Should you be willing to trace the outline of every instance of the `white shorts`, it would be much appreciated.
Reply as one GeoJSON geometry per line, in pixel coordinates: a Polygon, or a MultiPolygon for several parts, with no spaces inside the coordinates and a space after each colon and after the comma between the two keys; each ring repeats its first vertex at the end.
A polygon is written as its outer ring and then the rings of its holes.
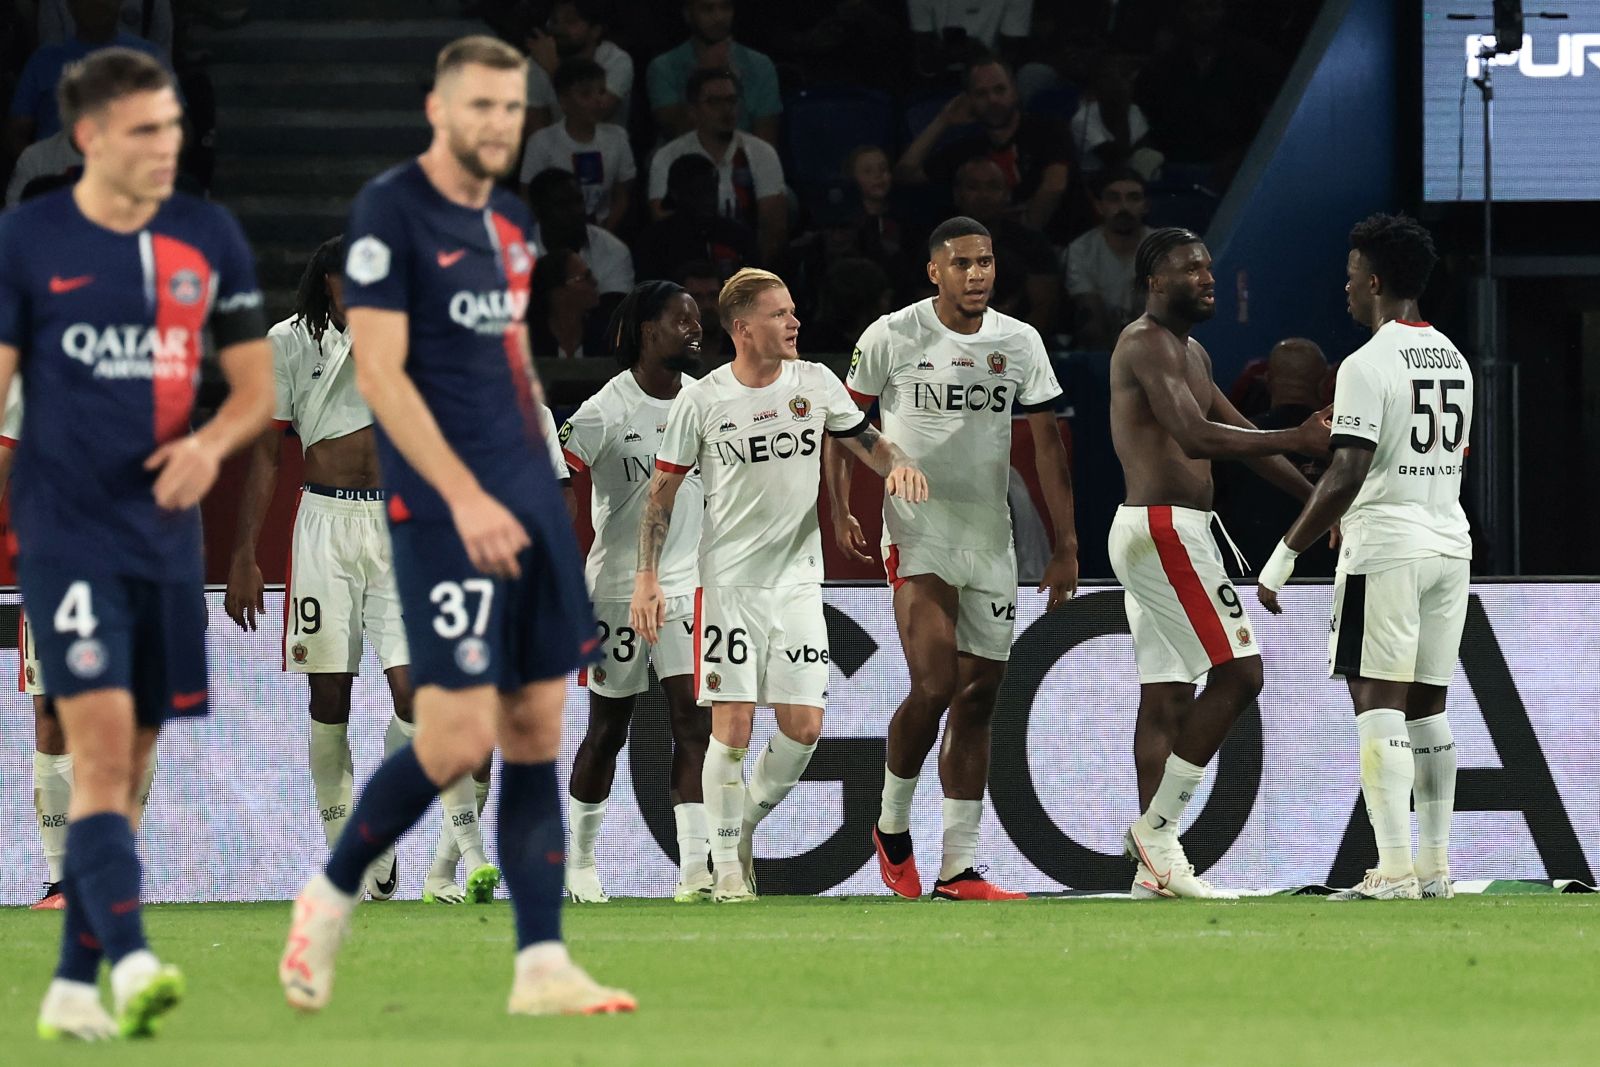
{"type": "Polygon", "coordinates": [[[1408,562],[1370,574],[1336,574],[1329,645],[1329,676],[1360,677],[1379,680],[1447,686],[1455,670],[1465,622],[1470,580],[1470,563],[1464,559],[1437,556],[1408,562]]]}
{"type": "Polygon", "coordinates": [[[19,667],[18,690],[32,696],[44,695],[40,665],[32,633],[25,613],[19,613],[19,667]]]}
{"type": "Polygon", "coordinates": [[[645,692],[649,688],[648,666],[653,665],[659,679],[693,674],[694,599],[692,595],[666,597],[666,623],[660,629],[657,643],[652,647],[639,638],[630,623],[628,600],[602,600],[594,602],[594,612],[601,634],[604,656],[599,662],[579,672],[579,684],[604,697],[623,698],[645,692]]]}
{"type": "Polygon", "coordinates": [[[384,669],[407,665],[410,660],[397,593],[383,499],[380,492],[345,490],[347,499],[308,489],[300,497],[293,533],[291,563],[285,603],[284,669],[300,673],[357,673],[363,650],[363,632],[371,640],[384,669]]]}
{"type": "Polygon", "coordinates": [[[752,587],[702,588],[696,592],[694,609],[696,697],[702,707],[717,702],[750,702],[763,705],[788,704],[825,708],[829,675],[829,647],[820,584],[774,588],[752,587]]]}
{"type": "Polygon", "coordinates": [[[1008,662],[1014,634],[1017,582],[1017,570],[1014,549],[996,552],[909,543],[885,545],[885,568],[889,584],[896,590],[908,579],[919,575],[934,575],[958,592],[956,643],[957,651],[997,662],[1008,662]]]}
{"type": "Polygon", "coordinates": [[[1119,506],[1109,534],[1109,554],[1113,570],[1124,588],[1127,619],[1133,637],[1140,683],[1197,682],[1214,667],[1238,658],[1259,655],[1252,626],[1243,602],[1229,577],[1210,528],[1213,513],[1171,506],[1119,506]]]}

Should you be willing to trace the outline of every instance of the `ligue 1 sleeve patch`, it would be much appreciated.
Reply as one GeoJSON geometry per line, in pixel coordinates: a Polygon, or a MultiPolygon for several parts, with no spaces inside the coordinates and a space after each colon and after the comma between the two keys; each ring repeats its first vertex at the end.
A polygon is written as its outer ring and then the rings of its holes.
{"type": "Polygon", "coordinates": [[[574,431],[572,423],[569,419],[561,427],[558,433],[559,442],[564,446],[569,443],[574,431]]]}
{"type": "Polygon", "coordinates": [[[350,246],[345,267],[347,275],[359,284],[368,285],[373,284],[387,277],[391,268],[391,252],[387,245],[376,236],[368,235],[360,238],[350,246]]]}

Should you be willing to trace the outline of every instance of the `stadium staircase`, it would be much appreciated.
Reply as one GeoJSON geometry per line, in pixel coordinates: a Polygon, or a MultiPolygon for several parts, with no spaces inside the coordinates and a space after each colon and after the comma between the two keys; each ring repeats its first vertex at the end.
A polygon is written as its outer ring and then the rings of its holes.
{"type": "Polygon", "coordinates": [[[351,198],[370,177],[426,147],[430,135],[420,107],[437,50],[451,39],[485,29],[482,23],[460,18],[460,0],[276,0],[256,8],[271,15],[211,33],[200,42],[211,55],[209,68],[217,96],[216,168],[212,193],[238,215],[255,249],[271,322],[287,316],[306,257],[321,241],[343,229],[351,198]]]}

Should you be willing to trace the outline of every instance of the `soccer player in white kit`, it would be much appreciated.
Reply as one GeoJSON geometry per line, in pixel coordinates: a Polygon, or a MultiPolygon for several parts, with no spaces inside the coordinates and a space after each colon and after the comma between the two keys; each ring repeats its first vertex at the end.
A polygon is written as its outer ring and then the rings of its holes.
{"type": "Polygon", "coordinates": [[[1437,258],[1429,232],[1412,218],[1379,214],[1360,222],[1351,232],[1346,285],[1350,314],[1374,336],[1339,366],[1334,405],[1331,464],[1259,577],[1258,596],[1271,613],[1282,611],[1276,595],[1291,575],[1296,555],[1338,522],[1344,539],[1336,571],[1329,650],[1329,675],[1344,677],[1352,697],[1360,746],[1361,785],[1380,860],[1359,886],[1334,895],[1333,900],[1443,898],[1454,896],[1448,854],[1457,760],[1446,712],[1447,688],[1458,658],[1468,602],[1471,542],[1459,495],[1472,418],[1474,386],[1470,367],[1450,340],[1422,319],[1417,303],[1437,258]],[[1420,848],[1412,861],[1409,812],[1414,794],[1420,848]]]}
{"type": "Polygon", "coordinates": [[[646,281],[627,294],[613,315],[609,332],[612,352],[624,369],[578,408],[559,433],[566,460],[575,473],[588,472],[594,538],[586,563],[587,577],[604,648],[603,660],[579,675],[590,691],[590,722],[574,759],[569,782],[569,850],[566,873],[567,891],[575,902],[606,902],[593,853],[611,790],[617,757],[627,737],[636,697],[647,690],[652,663],[665,693],[673,742],[672,791],[681,871],[674,899],[687,903],[710,896],[709,835],[700,777],[710,730],[709,714],[697,704],[693,683],[693,608],[703,496],[698,471],[690,471],[678,491],[680,518],[670,529],[657,576],[668,606],[658,642],[648,647],[629,621],[629,604],[636,570],[639,526],[672,402],[690,379],[684,373],[697,367],[702,332],[698,306],[691,294],[669,281],[646,281]]]}
{"type": "MultiPolygon", "coordinates": [[[[988,307],[996,275],[990,232],[971,218],[955,217],[938,226],[930,236],[928,274],[939,294],[879,319],[864,332],[855,350],[846,384],[863,410],[880,400],[884,428],[929,474],[931,503],[915,509],[892,497],[884,500],[884,561],[912,687],[889,723],[881,813],[872,834],[884,884],[901,897],[917,898],[922,889],[909,834],[912,799],[923,765],[939,737],[940,721],[949,710],[938,760],[943,798],[943,855],[933,896],[953,900],[1004,900],[1024,897],[991,884],[975,867],[990,753],[992,716],[1013,639],[1017,572],[1007,495],[1014,405],[1024,413],[1034,445],[1036,471],[1055,532],[1054,551],[1038,588],[1050,590],[1049,609],[1071,598],[1077,582],[1076,537],[1069,463],[1053,411],[1061,391],[1036,329],[988,307]]],[[[826,470],[836,538],[845,553],[866,563],[866,543],[850,509],[850,468],[843,456],[831,451],[826,470]]]]}
{"type": "Polygon", "coordinates": [[[745,268],[728,280],[719,297],[720,318],[735,347],[735,360],[682,389],[671,409],[640,529],[631,623],[653,645],[666,621],[668,606],[658,574],[677,494],[692,469],[701,469],[706,504],[700,546],[701,587],[694,594],[695,682],[698,700],[712,709],[712,729],[702,776],[716,878],[713,896],[717,902],[745,901],[755,896],[752,833],[801,778],[820,737],[829,675],[828,639],[821,596],[822,556],[816,506],[824,433],[840,441],[887,481],[889,493],[916,504],[927,499],[927,479],[896,446],[869,424],[835,375],[821,364],[799,360],[794,302],[780,277],[765,271],[745,268]],[[772,705],[779,729],[758,758],[747,790],[743,774],[756,704],[772,705]]]}

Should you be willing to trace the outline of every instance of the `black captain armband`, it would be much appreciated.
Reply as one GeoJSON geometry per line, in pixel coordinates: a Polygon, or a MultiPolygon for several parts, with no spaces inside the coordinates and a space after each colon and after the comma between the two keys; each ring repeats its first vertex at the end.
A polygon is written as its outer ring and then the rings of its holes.
{"type": "Polygon", "coordinates": [[[212,311],[209,322],[214,344],[218,352],[234,344],[265,338],[266,334],[265,308],[262,293],[258,290],[249,290],[218,300],[212,311]]]}
{"type": "Polygon", "coordinates": [[[829,429],[825,431],[828,436],[841,439],[855,437],[861,434],[871,426],[871,422],[867,414],[863,413],[860,422],[853,427],[838,431],[829,429]]]}
{"type": "Polygon", "coordinates": [[[1367,438],[1345,434],[1336,434],[1331,436],[1329,443],[1329,452],[1333,451],[1343,447],[1353,447],[1370,451],[1375,451],[1377,443],[1367,438]]]}

